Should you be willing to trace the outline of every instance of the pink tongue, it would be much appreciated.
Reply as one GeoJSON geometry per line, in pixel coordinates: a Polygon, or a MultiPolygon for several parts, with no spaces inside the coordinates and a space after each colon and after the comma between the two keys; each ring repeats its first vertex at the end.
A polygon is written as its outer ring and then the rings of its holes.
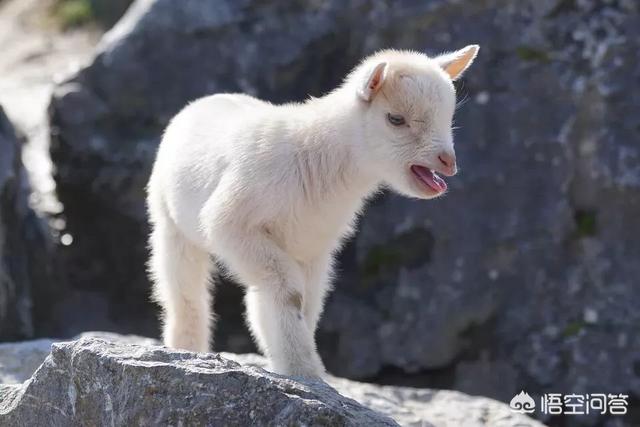
{"type": "Polygon", "coordinates": [[[440,177],[432,171],[426,168],[421,166],[413,165],[411,168],[414,173],[426,184],[434,190],[438,192],[443,192],[447,189],[447,185],[445,181],[440,177]]]}

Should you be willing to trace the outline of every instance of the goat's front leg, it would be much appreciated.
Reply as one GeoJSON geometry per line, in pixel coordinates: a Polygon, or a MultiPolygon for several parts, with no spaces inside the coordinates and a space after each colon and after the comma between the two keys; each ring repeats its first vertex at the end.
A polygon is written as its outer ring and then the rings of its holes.
{"type": "Polygon", "coordinates": [[[299,264],[279,247],[264,230],[240,230],[227,227],[217,233],[218,255],[227,266],[247,287],[247,319],[252,332],[262,350],[270,359],[272,370],[279,374],[309,377],[321,377],[324,373],[324,367],[316,349],[312,331],[305,319],[303,311],[304,306],[305,276],[299,264]]]}
{"type": "Polygon", "coordinates": [[[331,280],[333,265],[332,254],[327,254],[326,256],[320,257],[307,265],[305,271],[307,279],[305,283],[305,295],[303,307],[304,316],[310,330],[314,335],[323,309],[326,297],[331,289],[331,280]]]}

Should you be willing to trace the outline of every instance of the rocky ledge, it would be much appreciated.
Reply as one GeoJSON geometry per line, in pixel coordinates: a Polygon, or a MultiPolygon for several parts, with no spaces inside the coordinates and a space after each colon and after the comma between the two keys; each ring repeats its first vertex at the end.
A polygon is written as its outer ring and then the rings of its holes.
{"type": "Polygon", "coordinates": [[[492,426],[542,426],[538,422],[511,412],[506,405],[486,398],[468,396],[457,392],[380,386],[329,377],[329,385],[322,382],[283,377],[264,370],[265,360],[258,355],[202,354],[170,350],[160,346],[133,344],[131,339],[106,340],[104,335],[100,338],[86,336],[70,342],[53,343],[45,340],[0,345],[0,377],[3,381],[22,380],[26,374],[12,358],[32,361],[45,355],[44,350],[51,343],[51,352],[32,376],[21,384],[0,384],[0,425],[41,425],[60,426],[95,425],[339,425],[492,426]]]}

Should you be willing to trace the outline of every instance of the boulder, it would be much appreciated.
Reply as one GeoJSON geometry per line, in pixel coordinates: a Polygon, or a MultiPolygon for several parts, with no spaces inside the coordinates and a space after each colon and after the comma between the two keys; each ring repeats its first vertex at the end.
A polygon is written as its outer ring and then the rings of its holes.
{"type": "Polygon", "coordinates": [[[14,224],[19,220],[19,207],[19,198],[21,197],[19,145],[13,127],[4,113],[0,108],[0,339],[14,338],[30,336],[33,332],[28,282],[25,284],[25,270],[19,265],[15,266],[14,249],[16,241],[14,224]],[[16,282],[16,274],[21,276],[16,282]]]}
{"type": "MultiPolygon", "coordinates": [[[[215,92],[246,92],[276,102],[299,100],[331,90],[363,55],[387,46],[437,52],[478,42],[482,47],[478,60],[458,86],[464,106],[457,114],[456,146],[462,173],[450,180],[450,194],[433,202],[413,201],[389,194],[372,201],[361,222],[360,231],[340,255],[340,273],[319,328],[318,341],[323,358],[332,373],[392,383],[433,384],[508,400],[523,388],[530,393],[610,391],[640,396],[640,377],[635,374],[640,350],[639,321],[640,239],[640,148],[637,143],[640,93],[632,90],[640,75],[640,14],[634,1],[528,0],[506,5],[502,0],[441,0],[395,3],[372,1],[298,2],[293,6],[271,1],[139,0],[105,37],[92,64],[58,87],[51,102],[52,148],[59,194],[74,242],[65,253],[69,265],[76,266],[69,285],[103,296],[105,315],[122,330],[157,334],[156,311],[148,302],[149,286],[143,266],[147,255],[144,189],[160,136],[169,118],[190,100],[215,92]]],[[[250,339],[243,325],[239,290],[223,286],[216,298],[221,319],[216,337],[217,349],[251,350],[250,339]]],[[[83,299],[63,311],[83,309],[83,299]]],[[[79,330],[60,326],[64,334],[75,334],[79,330]]]]}
{"type": "MultiPolygon", "coordinates": [[[[478,426],[543,426],[538,422],[511,412],[507,406],[489,399],[466,396],[460,393],[378,386],[337,379],[329,380],[336,389],[323,382],[284,377],[270,373],[257,366],[264,365],[264,359],[256,355],[200,354],[171,350],[161,347],[121,343],[92,337],[52,345],[50,354],[29,380],[20,385],[0,385],[0,425],[51,425],[55,426],[98,425],[281,425],[381,426],[399,424],[410,426],[455,426],[463,424],[478,426]],[[360,404],[345,395],[360,399],[360,404]]],[[[42,345],[38,343],[33,346],[38,353],[42,345]]]]}
{"type": "MultiPolygon", "coordinates": [[[[42,363],[51,351],[51,345],[61,341],[48,338],[39,339],[14,342],[0,343],[0,384],[19,384],[29,379],[36,370],[42,363]]],[[[90,331],[81,334],[73,339],[81,339],[94,338],[120,344],[133,344],[147,346],[160,345],[159,341],[155,339],[132,335],[127,335],[105,332],[90,331]]]]}
{"type": "Polygon", "coordinates": [[[35,307],[31,295],[37,292],[44,296],[43,303],[49,293],[47,287],[55,287],[53,261],[50,255],[51,244],[45,225],[29,206],[29,196],[30,188],[21,159],[21,147],[13,127],[0,106],[0,341],[28,338],[34,336],[34,313],[40,306],[35,307]]]}

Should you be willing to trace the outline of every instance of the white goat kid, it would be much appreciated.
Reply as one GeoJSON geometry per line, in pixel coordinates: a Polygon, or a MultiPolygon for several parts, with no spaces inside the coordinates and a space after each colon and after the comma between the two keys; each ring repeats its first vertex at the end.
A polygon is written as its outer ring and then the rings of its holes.
{"type": "Polygon", "coordinates": [[[209,350],[212,326],[210,276],[215,259],[246,288],[247,321],[260,349],[269,357],[272,369],[279,374],[320,377],[325,371],[315,346],[314,333],[331,280],[333,259],[344,238],[353,233],[355,220],[366,198],[384,185],[412,198],[429,199],[442,195],[448,186],[435,172],[448,176],[457,173],[451,126],[456,102],[453,83],[474,60],[479,47],[473,44],[458,51],[433,58],[417,52],[387,50],[368,57],[346,78],[342,86],[325,96],[298,103],[275,105],[241,94],[218,94],[194,101],[173,118],[164,135],[148,187],[148,209],[153,229],[150,239],[152,254],[149,266],[154,284],[154,298],[163,308],[165,345],[204,353],[209,350]]]}

